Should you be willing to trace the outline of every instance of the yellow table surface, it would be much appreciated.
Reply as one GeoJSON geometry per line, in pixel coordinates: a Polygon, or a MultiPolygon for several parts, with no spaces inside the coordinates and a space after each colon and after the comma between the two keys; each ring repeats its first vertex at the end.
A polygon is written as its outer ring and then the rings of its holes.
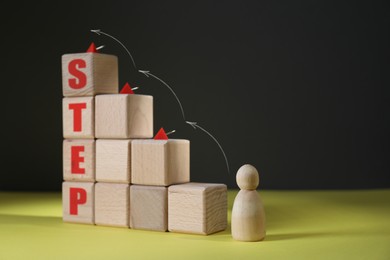
{"type": "Polygon", "coordinates": [[[267,222],[267,235],[265,240],[260,242],[237,242],[231,238],[230,221],[232,204],[237,191],[229,191],[229,228],[225,231],[207,236],[135,230],[130,229],[66,223],[62,222],[61,193],[32,193],[0,192],[0,259],[206,259],[380,259],[390,259],[390,190],[334,191],[259,191],[265,206],[267,222]]]}

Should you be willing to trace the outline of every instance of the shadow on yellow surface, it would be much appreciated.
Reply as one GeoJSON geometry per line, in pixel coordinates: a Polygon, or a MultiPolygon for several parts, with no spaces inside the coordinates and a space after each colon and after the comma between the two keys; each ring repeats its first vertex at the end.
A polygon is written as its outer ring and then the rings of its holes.
{"type": "Polygon", "coordinates": [[[0,259],[127,259],[131,258],[142,259],[210,259],[214,258],[237,259],[390,259],[390,202],[390,190],[370,190],[366,191],[260,191],[266,212],[267,236],[263,242],[240,242],[232,240],[230,226],[231,207],[238,191],[229,191],[228,197],[229,209],[228,213],[229,223],[227,230],[208,236],[148,231],[80,224],[63,223],[62,218],[61,193],[24,193],[0,192],[0,259]]]}

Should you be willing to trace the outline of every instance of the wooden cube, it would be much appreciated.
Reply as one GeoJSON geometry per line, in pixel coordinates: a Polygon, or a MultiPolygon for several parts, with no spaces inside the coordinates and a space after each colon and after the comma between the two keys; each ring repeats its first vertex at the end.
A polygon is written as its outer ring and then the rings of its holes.
{"type": "Polygon", "coordinates": [[[126,138],[151,138],[153,135],[153,97],[147,95],[125,94],[118,94],[114,95],[100,95],[96,96],[96,138],[111,138],[115,139],[126,138]]]}
{"type": "Polygon", "coordinates": [[[94,124],[95,120],[94,105],[94,97],[73,97],[71,98],[63,98],[63,136],[70,139],[81,138],[83,139],[94,138],[95,127],[94,124]]]}
{"type": "Polygon", "coordinates": [[[63,179],[67,181],[84,181],[95,182],[95,139],[65,139],[63,142],[63,179]]]}
{"type": "Polygon", "coordinates": [[[98,139],[96,142],[96,180],[99,182],[107,182],[126,183],[130,183],[131,157],[131,140],[116,140],[98,139]]]}
{"type": "Polygon", "coordinates": [[[100,225],[112,226],[125,227],[129,226],[129,184],[103,183],[95,183],[95,224],[100,225]]]}
{"type": "Polygon", "coordinates": [[[168,211],[167,187],[134,185],[130,185],[130,227],[134,229],[139,229],[159,231],[167,231],[168,225],[168,216],[167,209],[168,211]]]}
{"type": "Polygon", "coordinates": [[[81,223],[90,224],[94,224],[94,182],[63,182],[62,189],[63,220],[66,222],[81,223]]]}
{"type": "Polygon", "coordinates": [[[118,93],[118,60],[116,56],[112,55],[96,53],[78,53],[74,54],[66,54],[62,56],[62,73],[63,95],[67,97],[72,96],[92,96],[100,94],[118,93]]]}
{"type": "Polygon", "coordinates": [[[188,140],[175,139],[163,140],[132,140],[132,184],[167,186],[173,184],[189,182],[190,178],[190,147],[189,149],[190,143],[188,140]]]}
{"type": "Polygon", "coordinates": [[[174,232],[201,234],[206,235],[225,230],[227,226],[227,187],[223,184],[199,183],[187,183],[185,184],[175,185],[168,187],[168,230],[174,232]]]}

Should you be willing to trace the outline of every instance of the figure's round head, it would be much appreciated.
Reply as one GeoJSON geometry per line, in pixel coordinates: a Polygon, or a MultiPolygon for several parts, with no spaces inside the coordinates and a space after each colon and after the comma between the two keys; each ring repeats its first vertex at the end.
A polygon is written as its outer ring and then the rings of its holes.
{"type": "Polygon", "coordinates": [[[259,183],[259,176],[258,172],[255,167],[249,164],[244,164],[246,165],[241,166],[238,171],[236,175],[236,181],[240,189],[245,190],[254,190],[258,187],[259,183]]]}

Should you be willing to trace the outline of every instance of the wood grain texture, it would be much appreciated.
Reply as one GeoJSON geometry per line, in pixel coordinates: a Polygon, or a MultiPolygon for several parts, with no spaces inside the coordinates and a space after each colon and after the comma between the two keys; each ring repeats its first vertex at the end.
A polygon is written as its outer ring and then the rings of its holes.
{"type": "Polygon", "coordinates": [[[116,56],[107,54],[95,53],[77,53],[75,54],[66,54],[62,56],[62,74],[63,96],[69,97],[72,96],[93,96],[99,94],[113,94],[118,93],[118,60],[116,56]],[[77,69],[86,75],[86,83],[84,87],[77,89],[71,88],[69,82],[70,79],[74,79],[78,80],[79,79],[69,72],[69,63],[76,59],[81,59],[85,61],[85,68],[79,68],[77,69]]]}
{"type": "Polygon", "coordinates": [[[65,222],[79,223],[90,224],[94,224],[94,182],[63,182],[62,189],[63,220],[65,222]],[[77,214],[71,214],[71,208],[72,204],[77,210],[77,214]],[[71,192],[71,189],[76,190],[74,189],[83,191],[83,193],[77,192],[71,192]],[[75,206],[74,200],[79,201],[75,206]],[[73,194],[73,201],[71,195],[71,194],[73,194]],[[81,201],[85,198],[85,202],[81,201]]]}
{"type": "Polygon", "coordinates": [[[95,224],[98,225],[112,226],[125,227],[129,227],[129,185],[125,184],[107,183],[95,183],[95,224]]]}
{"type": "Polygon", "coordinates": [[[220,231],[225,230],[227,226],[227,186],[224,184],[202,183],[187,183],[185,184],[173,185],[168,188],[168,230],[172,232],[189,233],[208,235],[220,231]]]}
{"type": "Polygon", "coordinates": [[[150,140],[132,140],[132,183],[144,185],[152,185],[167,186],[173,184],[190,182],[190,142],[187,140],[176,139],[162,140],[150,140]]]}
{"type": "Polygon", "coordinates": [[[96,138],[111,138],[115,139],[128,138],[149,138],[153,137],[153,97],[147,95],[125,94],[118,94],[114,95],[100,95],[96,96],[96,138]]]}
{"type": "Polygon", "coordinates": [[[259,174],[256,168],[248,163],[239,168],[236,175],[236,180],[237,184],[241,190],[238,193],[233,203],[231,227],[232,227],[232,236],[235,240],[244,241],[259,241],[264,239],[266,231],[265,222],[265,214],[263,204],[259,195],[256,189],[259,184],[259,174]]]}
{"type": "Polygon", "coordinates": [[[94,97],[72,97],[70,98],[63,98],[63,138],[74,139],[78,138],[83,139],[87,139],[94,138],[95,128],[95,118],[94,97]],[[72,105],[82,104],[85,108],[79,110],[70,108],[72,107],[72,105]],[[81,120],[81,129],[76,129],[75,124],[75,120],[77,123],[79,119],[81,120]],[[81,111],[80,118],[78,116],[76,111],[81,111]]]}
{"type": "Polygon", "coordinates": [[[159,231],[167,231],[168,227],[168,202],[167,187],[151,186],[135,185],[131,185],[130,190],[130,227],[134,229],[139,229],[159,231]]]}
{"type": "Polygon", "coordinates": [[[67,181],[82,181],[95,182],[95,139],[65,139],[63,142],[63,179],[67,181]]]}
{"type": "Polygon", "coordinates": [[[233,204],[231,224],[232,232],[232,236],[235,240],[244,241],[258,241],[263,240],[266,234],[265,217],[264,207],[260,197],[256,190],[240,190],[235,199],[233,204]]]}
{"type": "Polygon", "coordinates": [[[98,139],[96,142],[96,180],[99,182],[107,182],[126,183],[130,183],[131,179],[131,140],[118,140],[98,139]]]}

